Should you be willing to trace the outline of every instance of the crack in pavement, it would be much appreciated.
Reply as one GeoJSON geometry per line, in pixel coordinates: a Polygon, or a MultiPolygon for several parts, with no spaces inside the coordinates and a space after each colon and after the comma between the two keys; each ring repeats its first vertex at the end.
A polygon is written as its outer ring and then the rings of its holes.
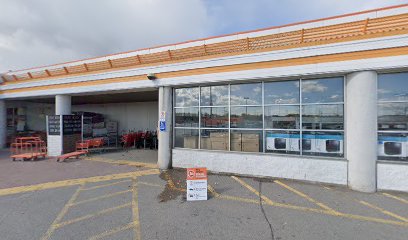
{"type": "Polygon", "coordinates": [[[274,231],[272,225],[269,220],[264,209],[262,201],[262,181],[259,181],[259,202],[261,211],[266,221],[267,222],[271,232],[271,239],[274,240],[275,240],[274,231]]]}

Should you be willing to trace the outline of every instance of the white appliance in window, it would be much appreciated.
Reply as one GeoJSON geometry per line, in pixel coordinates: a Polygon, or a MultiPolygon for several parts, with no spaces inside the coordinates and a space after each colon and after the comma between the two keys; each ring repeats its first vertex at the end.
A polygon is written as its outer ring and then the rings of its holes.
{"type": "Polygon", "coordinates": [[[272,133],[268,133],[266,139],[266,148],[267,150],[276,151],[299,151],[300,147],[299,146],[299,134],[292,134],[272,133]]]}
{"type": "Polygon", "coordinates": [[[303,135],[302,144],[302,151],[305,152],[315,152],[316,146],[316,139],[309,138],[308,135],[303,135]]]}
{"type": "Polygon", "coordinates": [[[380,156],[395,157],[407,157],[408,155],[408,138],[406,137],[383,136],[379,136],[378,145],[378,155],[380,156]]]}
{"type": "Polygon", "coordinates": [[[322,153],[338,153],[342,154],[343,152],[343,136],[339,135],[334,135],[326,134],[324,135],[315,135],[315,151],[313,152],[322,153]]]}

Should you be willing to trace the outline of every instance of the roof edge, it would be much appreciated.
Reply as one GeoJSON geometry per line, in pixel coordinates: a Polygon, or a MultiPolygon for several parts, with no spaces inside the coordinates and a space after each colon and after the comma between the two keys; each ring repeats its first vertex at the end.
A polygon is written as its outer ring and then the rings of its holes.
{"type": "Polygon", "coordinates": [[[148,51],[161,48],[186,44],[190,43],[203,41],[220,38],[235,36],[246,34],[259,32],[276,29],[295,26],[306,24],[313,23],[321,22],[334,19],[338,19],[347,17],[376,12],[399,8],[408,7],[408,4],[400,4],[386,7],[367,10],[344,14],[334,16],[310,20],[298,22],[275,26],[245,31],[237,32],[226,34],[213,36],[205,38],[183,41],[181,42],[162,45],[121,52],[94,57],[93,57],[53,64],[22,69],[14,70],[7,72],[1,73],[5,75],[12,74],[18,74],[22,72],[27,72],[30,70],[35,70],[44,68],[55,67],[59,66],[62,67],[63,65],[75,63],[77,62],[88,61],[95,59],[106,58],[119,55],[131,53],[135,53],[141,51],[148,51]]]}

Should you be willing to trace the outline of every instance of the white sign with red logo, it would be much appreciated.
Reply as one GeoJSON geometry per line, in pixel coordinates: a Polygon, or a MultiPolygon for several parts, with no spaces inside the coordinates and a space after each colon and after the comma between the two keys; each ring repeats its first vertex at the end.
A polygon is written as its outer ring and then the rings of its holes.
{"type": "Polygon", "coordinates": [[[166,112],[165,111],[162,111],[160,112],[159,121],[166,121],[166,112]]]}
{"type": "Polygon", "coordinates": [[[208,187],[207,182],[207,169],[205,168],[188,168],[187,171],[187,201],[207,200],[207,191],[208,187]]]}

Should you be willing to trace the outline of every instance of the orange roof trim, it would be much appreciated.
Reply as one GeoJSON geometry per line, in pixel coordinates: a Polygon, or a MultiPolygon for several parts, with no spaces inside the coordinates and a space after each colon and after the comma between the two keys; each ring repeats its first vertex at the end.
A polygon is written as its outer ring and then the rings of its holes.
{"type": "MultiPolygon", "coordinates": [[[[303,29],[300,31],[295,31],[236,40],[192,47],[183,48],[175,50],[139,55],[89,63],[79,63],[79,65],[69,66],[62,65],[123,54],[181,44],[203,41],[205,40],[268,30],[322,21],[379,11],[404,7],[408,7],[408,3],[399,5],[376,9],[363,11],[331,17],[318,19],[278,26],[217,36],[164,45],[152,48],[146,48],[91,58],[56,64],[40,67],[29,68],[7,73],[2,76],[3,80],[12,81],[45,78],[78,73],[83,73],[117,67],[132,66],[140,64],[179,60],[186,56],[190,58],[209,54],[208,49],[212,50],[212,55],[219,53],[243,51],[257,49],[266,47],[260,45],[266,45],[270,46],[279,42],[284,45],[322,40],[324,33],[328,33],[334,35],[341,33],[344,35],[353,35],[357,29],[359,33],[368,34],[374,32],[378,32],[379,28],[387,28],[387,23],[375,23],[377,19],[367,19],[363,21],[350,22],[322,27],[303,29]],[[61,68],[48,69],[37,71],[35,69],[51,67],[61,65],[61,68]],[[341,28],[331,29],[335,26],[342,26],[341,28]],[[14,72],[25,72],[16,74],[14,72]]],[[[393,26],[394,27],[406,29],[408,21],[407,17],[402,20],[402,26],[400,20],[394,21],[396,15],[388,17],[383,17],[378,19],[390,19],[399,26],[393,26]]]]}

